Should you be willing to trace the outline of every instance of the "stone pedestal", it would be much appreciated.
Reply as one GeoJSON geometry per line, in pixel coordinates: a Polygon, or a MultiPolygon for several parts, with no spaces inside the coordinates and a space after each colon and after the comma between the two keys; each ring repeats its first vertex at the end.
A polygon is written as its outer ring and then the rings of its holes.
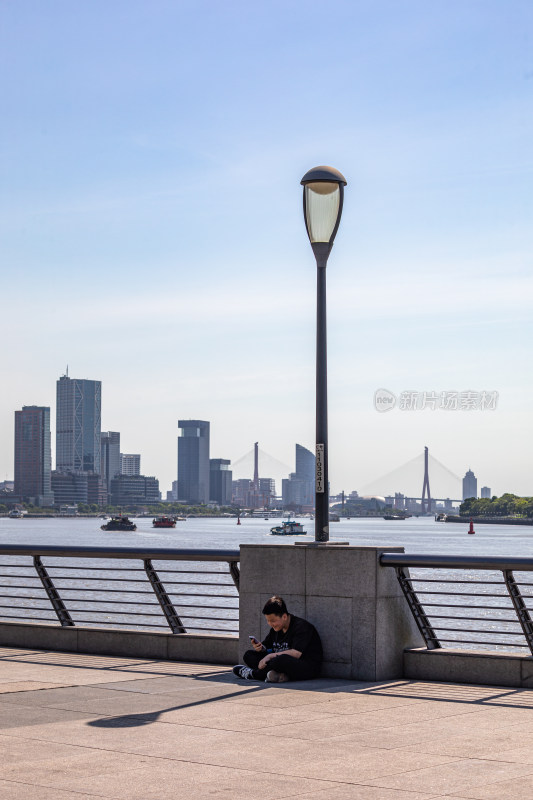
{"type": "Polygon", "coordinates": [[[379,566],[379,557],[382,552],[404,552],[402,547],[383,547],[264,545],[243,544],[240,548],[240,653],[249,648],[249,633],[263,639],[269,630],[260,609],[271,595],[278,594],[285,599],[289,612],[305,618],[314,624],[320,634],[324,648],[323,676],[369,681],[376,681],[403,677],[403,650],[407,647],[420,647],[424,644],[399,586],[394,569],[379,566]]]}

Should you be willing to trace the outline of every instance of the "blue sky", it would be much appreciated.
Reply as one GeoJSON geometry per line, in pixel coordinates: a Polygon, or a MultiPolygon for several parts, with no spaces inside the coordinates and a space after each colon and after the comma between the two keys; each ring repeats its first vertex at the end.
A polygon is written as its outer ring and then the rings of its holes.
{"type": "MultiPolygon", "coordinates": [[[[322,162],[339,168],[348,179],[343,217],[328,268],[330,476],[333,491],[359,489],[421,452],[424,446],[458,475],[470,468],[495,492],[533,493],[531,448],[533,388],[529,367],[532,336],[533,6],[523,1],[371,2],[179,2],[4,1],[0,3],[0,66],[3,122],[0,131],[0,217],[2,385],[0,396],[0,480],[13,475],[13,411],[31,403],[55,406],[55,382],[69,364],[70,376],[103,381],[103,430],[121,430],[124,452],[141,452],[143,472],[159,477],[164,492],[175,478],[177,421],[184,416],[212,421],[212,457],[240,458],[258,439],[263,450],[292,465],[295,442],[314,446],[314,327],[315,267],[302,219],[300,177],[322,162]],[[500,398],[495,412],[398,411],[378,415],[372,406],[376,390],[497,390],[500,398]]],[[[416,485],[395,488],[414,493],[416,485]]]]}

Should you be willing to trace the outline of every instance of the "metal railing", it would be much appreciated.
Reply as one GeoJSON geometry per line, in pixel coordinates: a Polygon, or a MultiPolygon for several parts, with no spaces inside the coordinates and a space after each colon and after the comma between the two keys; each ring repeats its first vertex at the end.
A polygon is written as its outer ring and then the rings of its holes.
{"type": "Polygon", "coordinates": [[[500,650],[529,649],[533,655],[533,575],[533,560],[526,558],[507,558],[383,553],[380,558],[381,565],[395,568],[399,583],[428,649],[469,645],[479,649],[493,648],[500,650]],[[410,575],[410,569],[416,570],[416,574],[410,575]]]}
{"type": "Polygon", "coordinates": [[[169,629],[174,634],[207,632],[238,635],[239,550],[175,549],[148,550],[134,547],[115,548],[111,547],[5,545],[0,548],[0,621],[13,621],[58,623],[64,627],[84,625],[89,626],[148,630],[169,629]]]}

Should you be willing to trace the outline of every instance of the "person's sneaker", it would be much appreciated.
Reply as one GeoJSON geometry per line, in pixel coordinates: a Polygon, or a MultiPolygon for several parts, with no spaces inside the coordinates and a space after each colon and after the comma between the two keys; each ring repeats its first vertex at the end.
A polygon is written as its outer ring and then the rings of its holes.
{"type": "Polygon", "coordinates": [[[253,680],[253,669],[245,665],[237,665],[233,667],[233,673],[238,677],[248,680],[253,680]]]}
{"type": "Polygon", "coordinates": [[[287,682],[288,678],[286,674],[278,672],[274,670],[270,670],[267,674],[265,681],[266,682],[276,683],[281,682],[287,682]]]}

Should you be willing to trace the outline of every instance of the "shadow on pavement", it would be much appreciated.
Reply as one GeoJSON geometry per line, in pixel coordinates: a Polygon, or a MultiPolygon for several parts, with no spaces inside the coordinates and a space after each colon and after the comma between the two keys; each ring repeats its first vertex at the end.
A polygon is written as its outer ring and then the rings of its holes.
{"type": "Polygon", "coordinates": [[[261,691],[263,686],[260,685],[244,689],[240,692],[234,692],[215,697],[200,700],[188,703],[184,703],[169,707],[156,712],[149,712],[137,714],[130,714],[113,717],[108,717],[88,722],[87,725],[92,727],[109,728],[115,728],[138,727],[143,726],[157,722],[161,714],[176,710],[182,710],[187,708],[196,707],[222,700],[234,698],[243,695],[249,695],[255,693],[254,691],[261,691]]]}

